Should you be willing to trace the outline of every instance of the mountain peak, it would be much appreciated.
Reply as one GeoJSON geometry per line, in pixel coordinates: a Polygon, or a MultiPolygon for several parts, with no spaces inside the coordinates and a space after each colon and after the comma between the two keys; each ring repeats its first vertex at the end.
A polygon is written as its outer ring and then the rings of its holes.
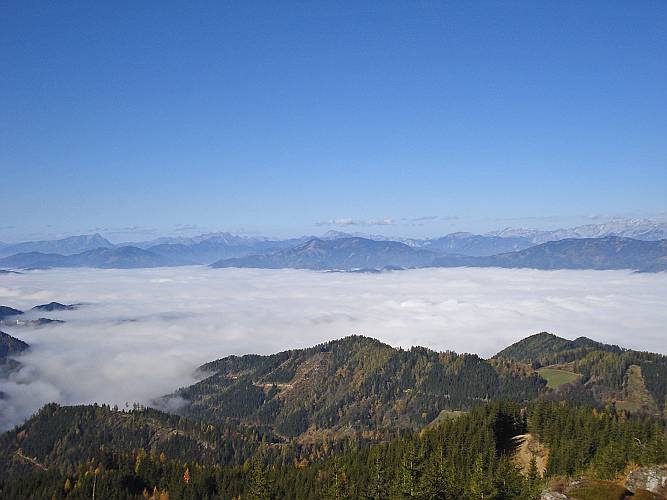
{"type": "Polygon", "coordinates": [[[51,311],[57,311],[72,310],[76,309],[76,305],[69,305],[63,304],[56,302],[51,302],[47,304],[38,305],[32,308],[34,310],[51,311]]]}

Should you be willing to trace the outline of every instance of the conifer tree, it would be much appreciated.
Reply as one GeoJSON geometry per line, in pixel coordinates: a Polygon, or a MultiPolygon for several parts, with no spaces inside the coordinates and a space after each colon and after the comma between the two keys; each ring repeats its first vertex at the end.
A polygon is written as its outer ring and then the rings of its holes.
{"type": "Polygon", "coordinates": [[[378,454],[373,461],[372,467],[369,479],[369,484],[366,497],[370,500],[384,500],[388,498],[387,483],[386,472],[382,458],[378,454]]]}
{"type": "Polygon", "coordinates": [[[528,482],[527,488],[531,498],[535,498],[539,496],[541,488],[541,479],[537,464],[537,460],[534,454],[531,458],[528,474],[527,482],[528,482]]]}
{"type": "Polygon", "coordinates": [[[332,468],[327,486],[324,492],[324,497],[333,500],[344,500],[349,498],[349,490],[348,479],[339,457],[335,457],[332,462],[332,468]]]}
{"type": "Polygon", "coordinates": [[[496,490],[493,483],[493,478],[489,477],[489,473],[485,469],[482,455],[478,455],[475,461],[471,475],[468,484],[468,493],[471,498],[482,500],[488,500],[494,497],[497,491],[496,490]]]}
{"type": "Polygon", "coordinates": [[[462,490],[460,486],[461,481],[457,479],[454,468],[445,458],[443,449],[441,446],[432,453],[430,458],[426,464],[422,475],[419,482],[418,498],[429,499],[439,499],[460,498],[462,495],[462,490]]]}
{"type": "Polygon", "coordinates": [[[494,485],[497,491],[495,498],[498,500],[523,500],[529,496],[526,491],[524,478],[519,471],[518,467],[514,464],[511,456],[505,455],[499,461],[495,476],[494,485]]]}
{"type": "Polygon", "coordinates": [[[267,500],[272,498],[271,491],[271,486],[265,469],[259,457],[256,457],[252,462],[249,471],[249,489],[248,498],[254,500],[267,500]]]}
{"type": "Polygon", "coordinates": [[[412,498],[417,497],[419,482],[419,477],[420,467],[419,458],[413,442],[409,441],[403,454],[398,475],[398,491],[401,496],[407,498],[412,498]]]}

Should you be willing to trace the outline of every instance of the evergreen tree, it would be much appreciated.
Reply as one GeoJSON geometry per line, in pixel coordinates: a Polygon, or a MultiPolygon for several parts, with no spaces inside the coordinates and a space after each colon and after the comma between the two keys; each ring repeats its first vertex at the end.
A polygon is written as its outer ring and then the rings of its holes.
{"type": "Polygon", "coordinates": [[[476,457],[468,484],[468,496],[472,499],[486,500],[494,498],[497,492],[492,477],[490,477],[489,471],[485,469],[484,460],[481,454],[476,457]]]}
{"type": "Polygon", "coordinates": [[[431,458],[427,462],[419,482],[418,497],[425,500],[435,500],[455,498],[460,498],[462,494],[461,481],[457,477],[455,470],[452,464],[445,459],[443,449],[441,446],[431,454],[431,458]]]}
{"type": "Polygon", "coordinates": [[[611,442],[599,451],[594,458],[594,469],[597,476],[603,479],[613,479],[624,467],[626,462],[623,450],[616,442],[611,442]]]}
{"type": "Polygon", "coordinates": [[[342,465],[340,457],[335,457],[332,462],[332,468],[327,485],[324,491],[324,498],[332,500],[344,500],[350,498],[349,491],[348,477],[342,465]]]}
{"type": "Polygon", "coordinates": [[[385,500],[389,498],[385,466],[382,458],[378,455],[376,455],[373,461],[366,497],[370,500],[385,500]]]}
{"type": "Polygon", "coordinates": [[[527,488],[530,498],[535,498],[539,497],[541,489],[541,477],[538,469],[536,457],[533,455],[531,458],[527,480],[527,488]]]}
{"type": "Polygon", "coordinates": [[[400,496],[406,498],[414,498],[418,496],[418,492],[420,468],[420,464],[417,451],[413,442],[409,441],[406,445],[402,458],[400,467],[397,478],[398,482],[397,486],[397,490],[400,496]]]}
{"type": "Polygon", "coordinates": [[[505,455],[499,461],[495,474],[494,485],[497,491],[495,499],[500,500],[523,500],[529,496],[525,486],[525,480],[518,468],[514,463],[511,456],[505,455]]]}
{"type": "Polygon", "coordinates": [[[249,472],[248,498],[254,500],[268,500],[273,498],[271,492],[272,488],[265,469],[259,458],[253,459],[249,472]]]}

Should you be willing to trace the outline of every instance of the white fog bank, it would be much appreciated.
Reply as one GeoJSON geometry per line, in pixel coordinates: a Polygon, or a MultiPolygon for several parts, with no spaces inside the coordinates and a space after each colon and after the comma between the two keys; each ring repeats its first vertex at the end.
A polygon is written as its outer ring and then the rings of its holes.
{"type": "Polygon", "coordinates": [[[636,349],[667,353],[667,274],[635,274],[624,271],[548,271],[492,269],[428,269],[378,274],[321,273],[291,270],[209,269],[202,266],[135,270],[61,269],[0,276],[0,304],[23,309],[51,301],[87,304],[75,311],[38,314],[47,317],[64,319],[66,324],[38,328],[2,326],[2,330],[31,344],[32,350],[19,358],[25,367],[8,382],[0,382],[0,390],[9,396],[0,400],[0,429],[11,427],[51,400],[66,404],[104,402],[121,406],[128,402],[145,402],[193,382],[192,373],[199,364],[231,354],[268,353],[309,346],[355,333],[373,337],[395,346],[423,345],[434,349],[476,353],[485,357],[528,335],[545,330],[568,338],[583,336],[636,349]]]}

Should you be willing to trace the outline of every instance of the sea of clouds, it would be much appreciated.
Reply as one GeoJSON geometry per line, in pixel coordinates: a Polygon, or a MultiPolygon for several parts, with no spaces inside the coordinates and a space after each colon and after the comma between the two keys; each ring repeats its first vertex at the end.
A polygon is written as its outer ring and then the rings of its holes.
{"type": "Polygon", "coordinates": [[[0,304],[25,310],[46,302],[83,303],[79,310],[35,315],[63,319],[67,323],[38,328],[2,326],[2,330],[29,343],[33,348],[19,358],[24,368],[0,385],[5,398],[0,400],[0,429],[11,428],[49,401],[70,404],[99,402],[113,404],[142,403],[194,382],[193,372],[199,364],[231,354],[268,353],[308,346],[353,334],[368,335],[395,346],[423,345],[438,350],[473,352],[486,357],[532,333],[547,331],[569,338],[583,336],[636,349],[667,353],[665,338],[667,274],[640,274],[623,271],[549,271],[493,269],[426,269],[378,274],[329,273],[291,270],[210,269],[205,266],[132,270],[61,269],[0,276],[0,304]]]}

